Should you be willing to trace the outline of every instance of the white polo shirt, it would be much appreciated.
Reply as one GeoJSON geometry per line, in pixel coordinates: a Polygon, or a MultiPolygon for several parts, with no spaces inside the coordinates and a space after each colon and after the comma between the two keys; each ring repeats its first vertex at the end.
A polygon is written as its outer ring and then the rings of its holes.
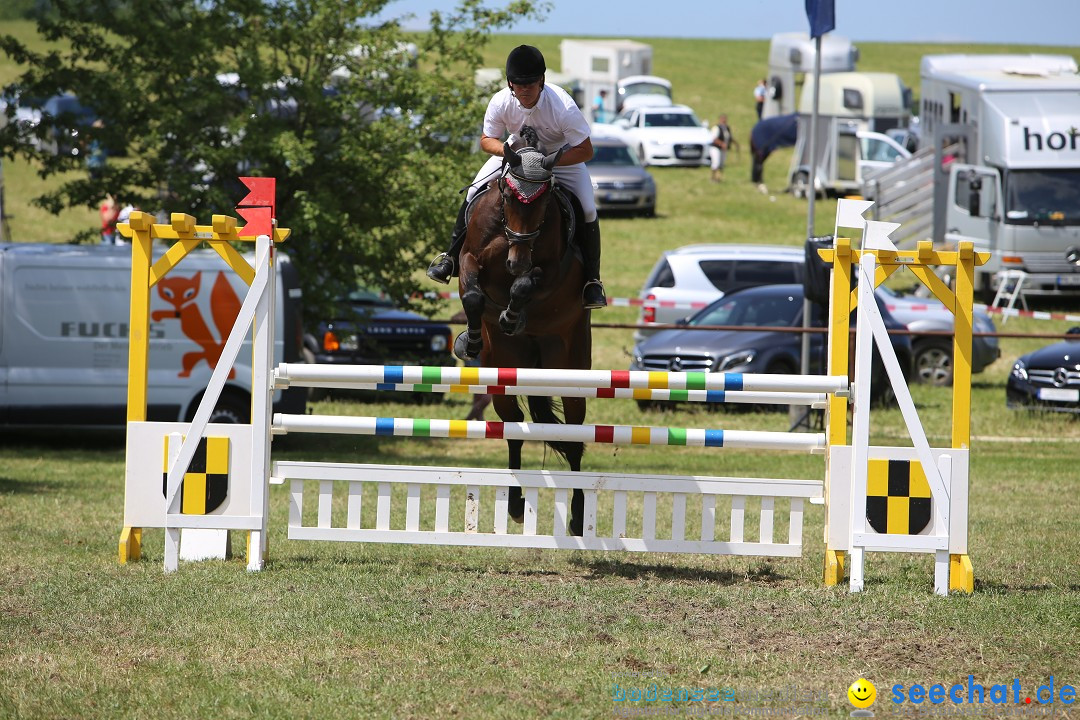
{"type": "Polygon", "coordinates": [[[566,144],[575,147],[590,137],[590,128],[583,114],[570,95],[560,87],[546,82],[537,102],[532,108],[525,109],[507,87],[496,93],[490,101],[484,118],[483,133],[490,138],[503,139],[510,134],[519,135],[522,126],[527,124],[534,128],[546,152],[552,152],[566,144]]]}

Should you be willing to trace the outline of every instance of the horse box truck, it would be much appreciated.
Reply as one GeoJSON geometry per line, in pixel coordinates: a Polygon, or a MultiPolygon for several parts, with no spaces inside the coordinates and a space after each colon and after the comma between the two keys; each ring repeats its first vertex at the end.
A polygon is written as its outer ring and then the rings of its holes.
{"type": "Polygon", "coordinates": [[[601,89],[607,92],[605,115],[610,118],[627,108],[655,104],[671,104],[672,92],[669,80],[652,75],[652,46],[631,40],[565,39],[560,42],[562,76],[576,78],[580,81],[584,102],[578,105],[587,110],[601,89]]]}
{"type": "Polygon", "coordinates": [[[795,197],[804,198],[810,190],[812,177],[814,192],[841,195],[859,190],[863,182],[874,173],[910,155],[909,151],[884,134],[888,130],[907,126],[910,122],[911,94],[897,74],[877,72],[838,72],[821,75],[814,161],[810,156],[810,129],[815,85],[813,75],[806,78],[800,99],[797,138],[789,172],[790,188],[795,197]]]}
{"type": "MultiPolygon", "coordinates": [[[[0,426],[123,427],[126,422],[128,339],[130,296],[131,252],[130,246],[30,244],[0,244],[0,426]]],[[[213,250],[198,250],[189,255],[152,288],[147,420],[186,421],[192,419],[248,288],[213,250]]],[[[280,252],[275,323],[275,363],[301,361],[302,343],[300,293],[296,269],[280,252]]],[[[250,416],[252,347],[249,334],[210,421],[215,422],[248,422],[250,416]]],[[[295,388],[274,394],[275,411],[305,413],[305,388],[295,388]]],[[[155,247],[156,258],[165,248],[155,247]]]]}
{"type": "Polygon", "coordinates": [[[1080,294],[1080,162],[1080,80],[1076,60],[1069,56],[1035,55],[926,55],[921,62],[921,134],[939,149],[958,143],[959,150],[943,169],[934,200],[934,240],[955,248],[960,241],[973,240],[976,250],[992,252],[991,260],[979,270],[975,284],[985,297],[991,297],[999,281],[998,271],[1019,270],[1026,274],[1022,292],[1034,294],[1080,294]],[[947,172],[947,187],[940,187],[947,172]]]}
{"type": "MultiPolygon", "coordinates": [[[[767,93],[762,112],[762,119],[793,113],[797,111],[797,103],[805,80],[813,77],[817,52],[816,41],[805,32],[786,32],[773,35],[770,42],[768,61],[767,93]]],[[[821,37],[821,74],[855,71],[860,52],[848,38],[830,32],[821,37]]]]}

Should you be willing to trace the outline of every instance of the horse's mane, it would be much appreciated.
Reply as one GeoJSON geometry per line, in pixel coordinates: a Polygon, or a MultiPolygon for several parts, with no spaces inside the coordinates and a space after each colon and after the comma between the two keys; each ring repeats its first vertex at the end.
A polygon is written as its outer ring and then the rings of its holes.
{"type": "Polygon", "coordinates": [[[525,142],[528,147],[534,148],[543,152],[543,149],[541,148],[539,138],[537,133],[533,127],[529,125],[523,125],[520,131],[519,135],[525,142]]]}

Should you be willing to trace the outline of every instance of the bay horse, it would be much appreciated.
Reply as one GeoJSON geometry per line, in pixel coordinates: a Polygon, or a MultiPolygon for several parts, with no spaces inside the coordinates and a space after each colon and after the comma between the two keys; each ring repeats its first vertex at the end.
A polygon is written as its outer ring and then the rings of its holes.
{"type": "MultiPolygon", "coordinates": [[[[459,291],[468,326],[455,340],[455,354],[464,361],[479,357],[482,367],[591,369],[591,315],[582,305],[581,290],[585,281],[583,263],[571,242],[572,214],[563,215],[552,169],[566,148],[546,155],[538,149],[535,134],[526,126],[520,134],[532,145],[516,151],[505,143],[503,171],[474,198],[464,245],[459,258],[459,291]]],[[[559,420],[553,398],[529,396],[526,400],[533,422],[583,424],[586,414],[585,398],[562,398],[563,419],[559,420]]],[[[522,422],[526,417],[515,395],[494,395],[492,405],[503,422],[522,422]]],[[[584,448],[581,442],[548,442],[549,447],[566,460],[572,471],[579,471],[584,448]]],[[[585,501],[581,490],[573,490],[568,534],[581,537],[585,501]]],[[[520,523],[525,513],[521,487],[510,487],[509,515],[520,523]]],[[[522,440],[508,440],[508,468],[521,469],[522,440]]]]}

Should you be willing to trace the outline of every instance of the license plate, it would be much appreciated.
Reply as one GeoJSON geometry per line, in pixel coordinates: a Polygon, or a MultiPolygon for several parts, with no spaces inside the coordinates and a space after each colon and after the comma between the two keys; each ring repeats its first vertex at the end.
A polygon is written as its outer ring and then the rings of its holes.
{"type": "Polygon", "coordinates": [[[1037,397],[1041,400],[1064,402],[1080,402],[1080,389],[1054,388],[1039,388],[1037,397]]]}
{"type": "Polygon", "coordinates": [[[682,159],[697,158],[701,158],[701,151],[698,147],[697,149],[680,149],[676,150],[676,156],[682,159]]]}
{"type": "Polygon", "coordinates": [[[608,202],[628,202],[634,200],[634,195],[630,193],[621,192],[617,192],[613,193],[608,193],[605,197],[608,202]]]}
{"type": "Polygon", "coordinates": [[[1076,286],[1080,285],[1080,273],[1067,275],[1057,277],[1057,284],[1060,286],[1076,286]]]}

